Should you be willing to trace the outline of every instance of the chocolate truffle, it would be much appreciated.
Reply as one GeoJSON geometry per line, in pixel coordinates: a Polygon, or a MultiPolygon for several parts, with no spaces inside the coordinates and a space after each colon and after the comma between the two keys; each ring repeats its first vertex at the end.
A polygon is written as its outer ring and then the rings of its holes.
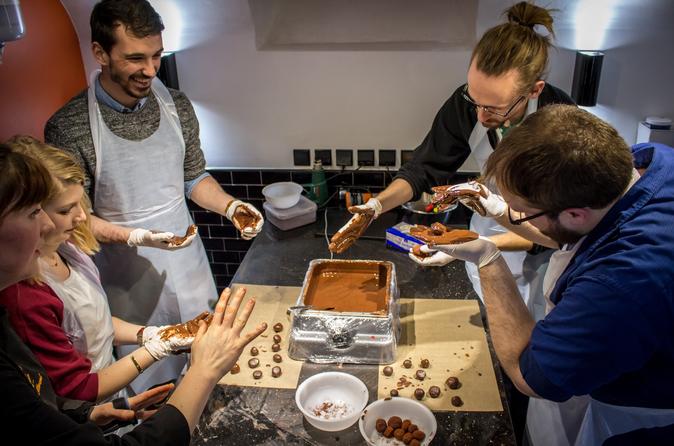
{"type": "Polygon", "coordinates": [[[277,344],[279,344],[280,343],[282,339],[280,335],[277,334],[273,336],[273,342],[277,344]]]}
{"type": "Polygon", "coordinates": [[[283,325],[279,322],[280,323],[276,323],[273,327],[273,330],[278,333],[279,331],[280,333],[283,329],[283,325]]]}
{"type": "Polygon", "coordinates": [[[440,396],[441,392],[440,388],[437,386],[431,386],[428,392],[430,397],[433,398],[437,398],[440,396]]]}
{"type": "Polygon", "coordinates": [[[424,398],[425,392],[422,388],[418,388],[414,390],[414,395],[417,400],[421,400],[424,398]]]}
{"type": "Polygon", "coordinates": [[[248,362],[248,366],[251,368],[256,368],[258,367],[260,362],[258,358],[250,358],[248,362]]]}
{"type": "Polygon", "coordinates": [[[381,418],[380,418],[376,420],[375,429],[376,427],[377,432],[382,433],[383,433],[387,426],[387,424],[385,420],[381,418]]]}
{"type": "Polygon", "coordinates": [[[274,368],[273,366],[271,373],[272,373],[272,377],[277,378],[281,376],[282,375],[282,371],[280,367],[276,366],[274,368]]]}
{"type": "Polygon", "coordinates": [[[409,446],[420,446],[421,444],[418,440],[414,439],[412,439],[409,444],[409,446]]]}
{"type": "Polygon", "coordinates": [[[426,377],[426,372],[423,370],[420,369],[416,371],[415,375],[416,379],[420,380],[424,380],[426,377]]]}
{"type": "Polygon", "coordinates": [[[425,369],[430,367],[430,361],[427,359],[422,359],[420,363],[420,367],[424,368],[425,369]]]}
{"type": "Polygon", "coordinates": [[[257,356],[259,354],[259,350],[255,347],[251,347],[250,352],[251,356],[257,356]]]}
{"type": "Polygon", "coordinates": [[[279,354],[274,354],[273,357],[273,361],[277,363],[281,363],[282,361],[282,356],[279,354]]]}
{"type": "Polygon", "coordinates": [[[388,425],[382,434],[383,436],[387,438],[391,438],[393,435],[393,433],[394,429],[388,425]]]}
{"type": "Polygon", "coordinates": [[[256,371],[254,371],[252,377],[257,380],[262,378],[262,371],[258,370],[256,371]]]}
{"type": "Polygon", "coordinates": [[[386,376],[390,376],[393,374],[393,370],[392,367],[388,366],[387,366],[383,368],[383,374],[386,376]]]}
{"type": "Polygon", "coordinates": [[[278,343],[274,343],[272,346],[272,350],[273,352],[277,352],[281,350],[281,348],[279,344],[278,343]]]}
{"type": "Polygon", "coordinates": [[[451,398],[451,402],[453,406],[459,407],[463,405],[463,403],[462,399],[458,396],[454,396],[451,398]]]}
{"type": "Polygon", "coordinates": [[[389,418],[387,423],[389,427],[396,429],[400,428],[402,425],[402,419],[398,416],[393,416],[389,418]]]}
{"type": "Polygon", "coordinates": [[[393,435],[396,440],[401,441],[403,437],[406,432],[403,429],[399,428],[394,430],[394,434],[393,435]]]}
{"type": "Polygon", "coordinates": [[[412,424],[410,420],[406,419],[402,421],[404,422],[403,423],[402,428],[403,429],[407,432],[410,425],[412,424]]]}
{"type": "Polygon", "coordinates": [[[396,397],[399,396],[399,393],[397,389],[392,389],[390,392],[390,396],[392,397],[396,397]]]}
{"type": "Polygon", "coordinates": [[[403,367],[408,369],[412,367],[412,361],[408,359],[403,361],[403,367]]]}
{"type": "Polygon", "coordinates": [[[236,374],[240,372],[240,367],[238,363],[237,363],[230,369],[230,373],[232,374],[236,374]]]}
{"type": "Polygon", "coordinates": [[[446,384],[450,389],[454,389],[455,390],[461,387],[461,383],[457,377],[450,377],[446,380],[446,384]]]}
{"type": "Polygon", "coordinates": [[[425,436],[425,434],[424,432],[420,430],[416,430],[416,431],[412,433],[412,438],[420,441],[424,440],[425,436]]]}
{"type": "Polygon", "coordinates": [[[412,439],[412,433],[406,432],[402,439],[402,440],[405,445],[409,444],[412,439]]]}

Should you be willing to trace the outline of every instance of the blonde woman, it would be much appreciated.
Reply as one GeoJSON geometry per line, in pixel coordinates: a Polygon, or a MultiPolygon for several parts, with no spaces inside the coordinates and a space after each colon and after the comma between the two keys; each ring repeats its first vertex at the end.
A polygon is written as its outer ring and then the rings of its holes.
{"type": "Polygon", "coordinates": [[[142,327],[111,316],[106,296],[101,286],[97,269],[89,256],[98,250],[98,244],[88,227],[88,198],[83,192],[84,175],[76,162],[67,154],[28,136],[17,136],[8,141],[13,150],[39,160],[53,176],[52,187],[42,207],[56,227],[47,235],[39,259],[41,274],[32,280],[20,283],[0,293],[0,302],[5,303],[11,314],[17,314],[15,328],[45,368],[57,394],[64,397],[88,401],[102,401],[114,395],[155,362],[168,356],[172,351],[190,347],[191,338],[162,340],[157,334],[159,327],[142,327]],[[116,363],[113,355],[113,345],[137,343],[143,345],[116,363]]]}

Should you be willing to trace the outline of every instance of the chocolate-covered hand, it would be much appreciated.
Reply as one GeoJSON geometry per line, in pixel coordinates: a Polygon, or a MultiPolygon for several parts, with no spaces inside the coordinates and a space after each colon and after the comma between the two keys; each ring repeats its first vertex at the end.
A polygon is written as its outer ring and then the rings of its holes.
{"type": "Polygon", "coordinates": [[[431,247],[424,245],[420,248],[421,253],[428,254],[432,254],[438,251],[451,256],[457,259],[476,264],[480,268],[488,265],[500,257],[502,254],[491,239],[481,236],[477,239],[472,241],[457,244],[435,245],[431,247]]]}
{"type": "Polygon", "coordinates": [[[475,181],[458,184],[451,186],[447,192],[452,195],[458,198],[459,202],[480,215],[492,218],[497,218],[503,216],[507,210],[507,205],[501,196],[495,193],[491,193],[487,187],[475,181]]]}
{"type": "Polygon", "coordinates": [[[180,353],[189,350],[195,338],[199,325],[199,321],[203,320],[208,324],[213,316],[208,312],[203,312],[199,315],[186,323],[156,327],[152,326],[145,327],[143,333],[143,345],[154,359],[159,360],[173,353],[180,353]]]}
{"type": "Polygon", "coordinates": [[[377,198],[370,198],[365,204],[349,207],[348,209],[353,215],[349,221],[333,236],[329,245],[329,251],[336,253],[341,253],[345,251],[362,235],[372,222],[375,219],[379,216],[382,210],[382,206],[377,198]]]}
{"type": "Polygon", "coordinates": [[[233,223],[235,227],[239,230],[243,239],[249,240],[253,238],[261,231],[264,221],[262,214],[252,205],[239,200],[235,200],[228,204],[225,214],[225,217],[233,223]]]}

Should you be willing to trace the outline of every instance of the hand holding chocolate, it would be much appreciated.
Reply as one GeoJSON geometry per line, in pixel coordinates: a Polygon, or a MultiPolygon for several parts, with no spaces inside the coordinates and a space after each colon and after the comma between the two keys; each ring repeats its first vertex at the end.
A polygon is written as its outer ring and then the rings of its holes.
{"type": "MultiPolygon", "coordinates": [[[[463,243],[477,239],[480,235],[472,231],[460,229],[449,228],[442,224],[435,222],[430,227],[422,225],[416,225],[410,228],[410,235],[419,239],[431,246],[436,245],[442,245],[463,243]]],[[[424,252],[419,251],[421,255],[424,252]]]]}
{"type": "Polygon", "coordinates": [[[364,205],[352,206],[348,208],[349,212],[355,215],[333,236],[329,245],[329,250],[334,253],[341,253],[345,251],[362,235],[372,222],[372,221],[378,217],[382,210],[382,206],[378,199],[374,198],[370,198],[364,205]]]}
{"type": "Polygon", "coordinates": [[[475,181],[446,186],[439,186],[432,189],[435,193],[432,199],[433,203],[450,205],[457,201],[480,215],[495,218],[502,216],[507,209],[507,205],[500,195],[491,193],[487,187],[475,181]]]}
{"type": "Polygon", "coordinates": [[[249,240],[253,238],[261,231],[264,221],[262,214],[252,205],[238,200],[232,200],[227,206],[225,210],[225,217],[230,220],[240,232],[243,239],[249,240]]]}
{"type": "Polygon", "coordinates": [[[169,247],[175,248],[180,247],[185,247],[189,245],[196,236],[197,232],[197,226],[193,224],[188,227],[184,236],[178,236],[174,235],[171,239],[168,240],[169,247]]]}
{"type": "Polygon", "coordinates": [[[143,345],[153,357],[157,360],[161,359],[173,353],[179,353],[189,350],[199,328],[199,321],[203,320],[208,325],[212,319],[212,314],[206,311],[193,319],[183,323],[158,327],[146,327],[143,333],[143,345]]]}

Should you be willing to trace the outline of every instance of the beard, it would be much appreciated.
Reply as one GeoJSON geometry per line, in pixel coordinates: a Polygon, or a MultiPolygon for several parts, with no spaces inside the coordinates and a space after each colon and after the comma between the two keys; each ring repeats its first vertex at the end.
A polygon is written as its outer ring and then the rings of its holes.
{"type": "Polygon", "coordinates": [[[583,237],[583,234],[578,233],[574,231],[569,230],[561,226],[558,220],[554,220],[550,226],[544,230],[539,229],[541,233],[549,237],[554,240],[561,245],[570,244],[575,243],[583,237]]]}
{"type": "Polygon", "coordinates": [[[114,64],[111,62],[109,66],[111,80],[121,87],[125,93],[129,96],[137,99],[141,99],[148,96],[151,90],[149,86],[146,88],[142,88],[134,83],[134,79],[141,81],[150,80],[153,78],[145,76],[139,71],[127,77],[115,68],[114,64]]]}

